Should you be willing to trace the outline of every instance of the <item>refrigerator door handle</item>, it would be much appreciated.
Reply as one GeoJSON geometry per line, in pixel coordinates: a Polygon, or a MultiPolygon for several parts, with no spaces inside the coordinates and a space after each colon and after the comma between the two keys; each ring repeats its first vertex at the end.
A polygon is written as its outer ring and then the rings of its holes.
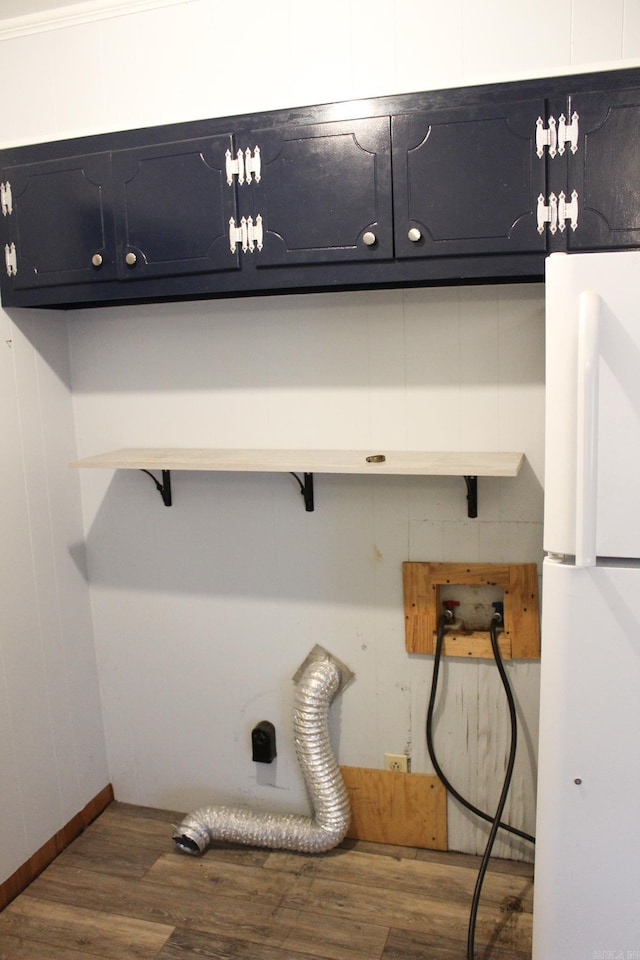
{"type": "Polygon", "coordinates": [[[578,360],[577,381],[577,440],[576,463],[576,567],[588,567],[596,565],[597,468],[598,438],[598,388],[600,297],[594,290],[585,290],[580,293],[579,305],[577,356],[578,360]]]}

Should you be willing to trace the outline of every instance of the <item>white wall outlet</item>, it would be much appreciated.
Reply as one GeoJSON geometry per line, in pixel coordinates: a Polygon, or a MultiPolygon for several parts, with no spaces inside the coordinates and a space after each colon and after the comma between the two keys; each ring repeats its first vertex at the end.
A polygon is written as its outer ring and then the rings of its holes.
{"type": "Polygon", "coordinates": [[[385,754],[384,757],[384,769],[396,772],[409,773],[409,757],[405,755],[385,754]]]}

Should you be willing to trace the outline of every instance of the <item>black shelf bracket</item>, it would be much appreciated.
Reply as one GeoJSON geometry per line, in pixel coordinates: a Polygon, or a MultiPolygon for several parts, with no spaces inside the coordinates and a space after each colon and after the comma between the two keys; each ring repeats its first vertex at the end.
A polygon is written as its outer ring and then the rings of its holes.
{"type": "MultiPolygon", "coordinates": [[[[300,487],[300,491],[304,499],[305,509],[308,512],[314,512],[314,498],[313,473],[304,473],[302,478],[294,472],[290,473],[295,479],[300,487]]],[[[148,470],[141,468],[141,471],[151,478],[155,486],[162,498],[164,505],[168,507],[172,505],[171,475],[169,470],[162,470],[162,483],[148,470]]]]}
{"type": "Polygon", "coordinates": [[[304,480],[302,480],[298,474],[291,471],[291,475],[295,478],[300,487],[300,491],[304,499],[305,509],[308,512],[314,512],[314,498],[313,473],[303,473],[304,480]]]}
{"type": "Polygon", "coordinates": [[[141,468],[141,472],[147,474],[153,481],[158,491],[160,492],[164,505],[168,507],[172,505],[171,479],[169,470],[162,470],[162,483],[148,470],[141,468]]]}
{"type": "Polygon", "coordinates": [[[473,475],[465,475],[464,478],[467,489],[467,514],[469,518],[477,518],[478,512],[477,476],[473,475]]]}

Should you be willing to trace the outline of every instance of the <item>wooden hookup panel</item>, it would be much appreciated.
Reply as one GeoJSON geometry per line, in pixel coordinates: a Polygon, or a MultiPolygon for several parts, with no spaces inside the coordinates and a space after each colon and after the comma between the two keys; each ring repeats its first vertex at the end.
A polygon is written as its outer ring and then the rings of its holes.
{"type": "MultiPolygon", "coordinates": [[[[440,587],[447,584],[470,586],[496,585],[503,588],[504,610],[504,629],[499,635],[499,647],[504,658],[525,659],[536,659],[540,657],[540,636],[537,564],[502,564],[419,562],[404,562],[403,567],[406,648],[408,653],[431,654],[435,653],[437,622],[441,610],[440,587]]],[[[446,633],[443,648],[444,655],[478,657],[492,657],[489,631],[446,633]]]]}
{"type": "Polygon", "coordinates": [[[439,850],[447,850],[447,804],[446,789],[435,775],[404,773],[383,770],[342,766],[341,770],[351,805],[351,822],[347,837],[354,839],[439,850]]]}

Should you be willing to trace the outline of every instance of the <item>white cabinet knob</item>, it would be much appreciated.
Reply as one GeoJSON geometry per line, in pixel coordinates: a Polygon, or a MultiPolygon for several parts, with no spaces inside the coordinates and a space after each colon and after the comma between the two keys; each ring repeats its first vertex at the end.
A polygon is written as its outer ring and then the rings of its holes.
{"type": "Polygon", "coordinates": [[[125,255],[125,261],[128,266],[134,266],[137,261],[137,257],[134,252],[130,251],[125,255]]]}
{"type": "Polygon", "coordinates": [[[92,257],[91,262],[93,266],[97,268],[101,266],[103,262],[103,256],[99,253],[95,253],[92,257]]]}
{"type": "Polygon", "coordinates": [[[375,233],[368,231],[363,234],[362,239],[365,245],[370,246],[374,245],[377,239],[375,233]]]}
{"type": "Polygon", "coordinates": [[[413,242],[417,242],[421,239],[422,235],[420,230],[416,227],[412,227],[408,232],[408,239],[413,242]]]}

